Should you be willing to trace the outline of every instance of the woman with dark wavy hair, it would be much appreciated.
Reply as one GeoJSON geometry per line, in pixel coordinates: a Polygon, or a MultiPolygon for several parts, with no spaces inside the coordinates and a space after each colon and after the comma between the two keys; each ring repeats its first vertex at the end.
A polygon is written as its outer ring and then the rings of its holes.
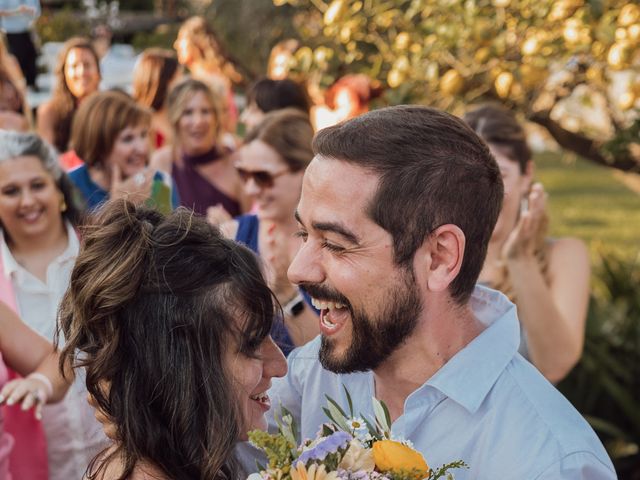
{"type": "Polygon", "coordinates": [[[68,341],[61,354],[61,366],[69,362],[86,369],[86,384],[95,405],[115,445],[93,461],[88,473],[89,479],[234,479],[237,474],[232,452],[237,440],[246,439],[248,430],[267,427],[263,414],[270,408],[267,392],[272,377],[285,375],[286,360],[269,335],[277,303],[262,277],[257,259],[247,248],[222,237],[217,229],[184,208],[167,216],[120,199],[107,203],[83,233],[84,247],[78,258],[61,309],[58,326],[68,341]]]}

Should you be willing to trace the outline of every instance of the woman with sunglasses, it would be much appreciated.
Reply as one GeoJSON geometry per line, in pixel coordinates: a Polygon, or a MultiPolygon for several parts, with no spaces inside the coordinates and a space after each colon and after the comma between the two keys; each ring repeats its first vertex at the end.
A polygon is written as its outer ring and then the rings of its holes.
{"type": "Polygon", "coordinates": [[[307,114],[297,109],[290,108],[268,113],[258,126],[247,135],[244,147],[240,150],[236,168],[243,181],[245,193],[254,201],[256,214],[244,215],[222,225],[223,232],[231,238],[243,243],[260,255],[266,266],[268,283],[283,307],[284,315],[284,328],[277,322],[272,335],[285,354],[315,337],[319,333],[318,319],[312,308],[305,303],[297,287],[290,283],[286,275],[289,265],[300,245],[300,239],[293,235],[299,230],[293,214],[300,197],[303,174],[313,155],[311,145],[313,130],[307,114]]]}
{"type": "Polygon", "coordinates": [[[208,208],[217,206],[225,211],[227,218],[236,216],[250,209],[250,202],[243,191],[241,180],[234,166],[231,150],[223,144],[222,138],[223,132],[221,126],[220,100],[206,84],[198,80],[187,78],[176,85],[168,95],[168,114],[173,130],[174,144],[163,147],[152,156],[151,165],[157,169],[171,174],[178,189],[181,205],[194,210],[198,214],[206,214],[208,208]]]}

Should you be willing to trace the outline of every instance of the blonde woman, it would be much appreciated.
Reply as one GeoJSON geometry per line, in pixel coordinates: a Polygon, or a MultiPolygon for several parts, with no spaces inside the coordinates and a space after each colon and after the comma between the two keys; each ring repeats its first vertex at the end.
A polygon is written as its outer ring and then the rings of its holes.
{"type": "Polygon", "coordinates": [[[234,166],[234,160],[231,149],[223,143],[223,131],[221,127],[220,100],[205,83],[195,79],[187,78],[176,85],[170,93],[168,99],[168,115],[173,129],[174,145],[164,147],[152,155],[151,165],[155,168],[171,174],[177,187],[181,205],[191,209],[200,214],[206,214],[211,206],[225,211],[228,217],[236,216],[250,209],[250,201],[243,192],[242,181],[234,166]]]}

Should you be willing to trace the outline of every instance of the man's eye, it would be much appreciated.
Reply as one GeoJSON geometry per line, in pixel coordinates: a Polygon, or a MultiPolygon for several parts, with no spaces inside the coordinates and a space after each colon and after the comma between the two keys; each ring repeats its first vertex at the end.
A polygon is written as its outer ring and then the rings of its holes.
{"type": "Polygon", "coordinates": [[[322,247],[325,248],[331,252],[337,253],[341,253],[345,250],[344,248],[333,244],[328,242],[326,240],[322,242],[322,247]]]}

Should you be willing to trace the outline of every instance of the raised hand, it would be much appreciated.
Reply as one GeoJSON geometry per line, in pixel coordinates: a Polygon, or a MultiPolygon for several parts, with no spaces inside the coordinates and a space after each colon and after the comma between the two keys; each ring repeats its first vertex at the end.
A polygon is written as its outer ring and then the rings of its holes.
{"type": "Polygon", "coordinates": [[[140,203],[144,201],[150,196],[153,177],[155,172],[152,169],[146,168],[126,179],[123,178],[121,169],[118,164],[114,162],[111,169],[111,185],[110,198],[124,198],[135,203],[140,203]]]}
{"type": "Polygon", "coordinates": [[[535,183],[531,188],[525,204],[527,207],[521,211],[517,224],[505,242],[502,249],[502,258],[506,260],[520,259],[535,255],[536,239],[541,223],[546,218],[546,202],[547,196],[541,183],[535,183]]]}

